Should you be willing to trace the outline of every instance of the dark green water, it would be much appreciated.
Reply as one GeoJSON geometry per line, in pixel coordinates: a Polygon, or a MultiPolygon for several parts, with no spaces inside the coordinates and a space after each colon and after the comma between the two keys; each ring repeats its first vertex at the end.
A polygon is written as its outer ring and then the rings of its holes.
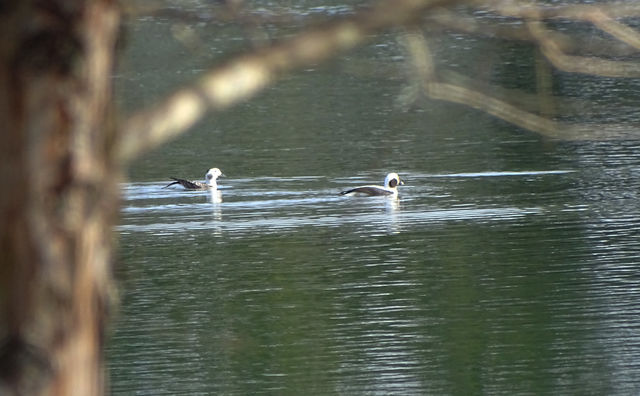
{"type": "MultiPolygon", "coordinates": [[[[404,111],[396,105],[405,81],[396,73],[353,74],[350,66],[364,59],[382,62],[380,69],[403,60],[390,35],[340,60],[285,79],[253,101],[203,121],[187,135],[142,158],[131,169],[124,191],[117,272],[122,300],[107,347],[110,384],[113,394],[225,394],[324,395],[525,394],[632,395],[640,392],[640,141],[584,142],[549,141],[464,107],[428,101],[404,111]],[[339,197],[339,190],[359,184],[380,183],[388,171],[397,171],[405,180],[399,199],[339,197]],[[162,188],[171,176],[199,179],[214,165],[227,175],[219,181],[219,195],[162,188]]],[[[172,58],[153,61],[143,36],[161,38],[170,31],[166,20],[137,21],[131,44],[137,57],[126,60],[117,79],[126,108],[146,101],[135,96],[146,88],[157,94],[197,73],[199,66],[187,66],[172,58]]]]}

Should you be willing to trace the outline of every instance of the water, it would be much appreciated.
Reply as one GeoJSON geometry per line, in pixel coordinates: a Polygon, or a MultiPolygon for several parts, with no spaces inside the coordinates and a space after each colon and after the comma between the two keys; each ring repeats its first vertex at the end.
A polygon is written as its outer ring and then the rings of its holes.
{"type": "MultiPolygon", "coordinates": [[[[640,141],[576,142],[548,141],[461,106],[430,102],[409,110],[396,107],[404,82],[395,75],[353,75],[350,67],[371,54],[387,62],[394,53],[392,37],[386,37],[340,61],[289,77],[253,101],[203,121],[191,133],[142,158],[131,168],[129,181],[123,184],[121,220],[115,231],[121,240],[116,271],[122,299],[106,348],[112,394],[168,395],[229,394],[543,394],[624,395],[640,393],[640,141]],[[381,183],[388,171],[397,171],[407,184],[400,187],[398,200],[338,196],[341,190],[361,184],[381,183]],[[200,179],[211,166],[220,167],[227,177],[219,179],[219,195],[164,187],[172,176],[200,179]]],[[[155,80],[179,70],[198,70],[172,65],[146,73],[125,63],[120,80],[123,103],[136,102],[131,84],[155,80]]],[[[162,20],[136,24],[140,32],[170,30],[162,20]]],[[[166,89],[155,81],[153,91],[166,89]]]]}
{"type": "Polygon", "coordinates": [[[464,174],[407,174],[399,199],[340,197],[337,191],[370,178],[362,177],[331,180],[319,177],[221,179],[220,202],[208,193],[163,189],[164,183],[148,182],[126,184],[121,227],[124,300],[113,352],[120,358],[111,368],[114,393],[145,392],[156,394],[287,393],[309,387],[317,393],[478,393],[538,393],[625,394],[638,389],[639,352],[638,313],[638,206],[634,188],[614,202],[607,196],[584,198],[585,184],[594,183],[607,191],[588,171],[587,170],[484,172],[464,174]],[[488,192],[462,195],[492,185],[488,192]]]}

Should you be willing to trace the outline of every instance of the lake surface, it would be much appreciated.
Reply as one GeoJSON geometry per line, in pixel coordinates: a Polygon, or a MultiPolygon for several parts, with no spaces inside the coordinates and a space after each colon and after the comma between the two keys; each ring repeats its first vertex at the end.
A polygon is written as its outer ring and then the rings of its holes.
{"type": "MultiPolygon", "coordinates": [[[[330,395],[529,394],[631,395],[640,393],[640,141],[551,141],[464,107],[429,100],[407,108],[397,104],[405,83],[400,73],[353,73],[353,67],[373,58],[377,70],[401,70],[402,56],[390,34],[336,61],[288,77],[252,101],[202,121],[192,132],[137,161],[124,184],[116,272],[121,298],[107,347],[110,387],[114,395],[302,394],[330,395]],[[361,184],[380,184],[387,172],[397,171],[407,184],[399,188],[399,199],[342,197],[339,191],[361,184]],[[216,193],[166,188],[170,175],[200,180],[213,165],[225,172],[216,193]]],[[[211,58],[192,54],[171,40],[171,21],[148,17],[132,22],[129,48],[117,79],[123,109],[133,109],[197,74],[211,58]]],[[[637,82],[629,82],[624,93],[626,102],[638,103],[637,82]]],[[[498,43],[481,43],[482,51],[513,54],[498,43]]],[[[591,84],[590,96],[601,87],[604,98],[612,84],[607,80],[591,84]]],[[[208,48],[216,55],[217,40],[208,48]]]]}

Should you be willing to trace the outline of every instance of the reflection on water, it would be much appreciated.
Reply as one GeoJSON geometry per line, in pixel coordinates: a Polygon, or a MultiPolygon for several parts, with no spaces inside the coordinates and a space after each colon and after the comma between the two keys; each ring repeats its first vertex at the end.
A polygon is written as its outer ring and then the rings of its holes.
{"type": "MultiPolygon", "coordinates": [[[[166,235],[194,230],[221,229],[230,234],[257,233],[308,227],[337,227],[358,225],[376,232],[398,233],[402,228],[426,222],[432,223],[437,221],[483,219],[487,221],[502,221],[523,216],[540,213],[541,209],[534,207],[497,207],[493,204],[481,207],[472,202],[465,204],[454,202],[452,207],[444,208],[433,206],[427,201],[422,201],[422,194],[429,193],[419,186],[403,186],[398,199],[386,197],[351,197],[339,196],[336,188],[330,189],[330,182],[323,178],[298,178],[278,179],[277,189],[273,189],[272,178],[235,179],[231,185],[212,190],[190,191],[179,189],[167,191],[162,188],[162,183],[133,183],[124,186],[126,202],[123,208],[124,224],[117,228],[122,232],[146,232],[166,235]],[[226,222],[220,222],[224,211],[226,222]]],[[[503,176],[515,176],[550,175],[568,173],[565,171],[545,172],[505,172],[503,176]]],[[[447,175],[411,175],[412,180],[418,183],[431,178],[443,178],[447,175]]],[[[484,174],[471,174],[468,178],[501,176],[496,172],[484,174]]],[[[344,183],[343,178],[332,183],[344,183]]],[[[461,174],[450,175],[458,179],[461,174]]]]}
{"type": "Polygon", "coordinates": [[[216,189],[210,189],[209,191],[210,197],[210,201],[212,204],[213,209],[218,208],[221,206],[218,204],[222,203],[222,195],[220,190],[216,189]]]}
{"type": "Polygon", "coordinates": [[[115,393],[263,394],[311,388],[320,394],[424,394],[525,393],[630,394],[639,388],[640,319],[640,284],[637,277],[640,254],[638,202],[622,194],[616,203],[602,197],[582,198],[595,185],[606,191],[618,182],[607,183],[586,169],[578,170],[520,171],[435,174],[408,173],[398,201],[382,197],[345,197],[336,195],[344,186],[361,180],[313,177],[267,178],[228,178],[216,193],[161,189],[162,182],[126,183],[121,226],[124,296],[121,318],[110,348],[112,385],[115,393]]]}

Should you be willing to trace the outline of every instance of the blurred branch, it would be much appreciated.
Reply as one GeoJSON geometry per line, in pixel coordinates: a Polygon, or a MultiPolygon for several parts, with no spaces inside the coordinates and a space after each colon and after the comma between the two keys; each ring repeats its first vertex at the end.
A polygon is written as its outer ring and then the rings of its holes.
{"type": "MultiPolygon", "coordinates": [[[[513,23],[505,24],[488,22],[484,19],[479,19],[472,16],[454,12],[450,10],[441,9],[429,14],[426,19],[428,32],[445,31],[454,31],[470,35],[486,37],[486,38],[529,42],[536,42],[525,23],[513,23]]],[[[604,37],[590,35],[586,38],[578,37],[573,37],[557,31],[547,30],[547,37],[553,40],[560,49],[566,53],[578,52],[589,53],[596,56],[623,57],[636,54],[637,50],[623,42],[614,41],[604,37]]]]}
{"type": "Polygon", "coordinates": [[[370,9],[362,11],[351,17],[343,18],[328,24],[307,30],[290,39],[236,58],[204,74],[199,81],[185,88],[180,89],[153,107],[135,114],[126,120],[122,128],[121,143],[118,148],[118,155],[121,161],[129,161],[144,152],[160,145],[184,132],[204,115],[206,111],[223,109],[251,97],[274,81],[280,73],[322,61],[339,52],[350,49],[368,40],[371,34],[384,29],[409,23],[423,14],[426,10],[444,4],[452,4],[451,0],[385,0],[370,9]]]}
{"type": "Polygon", "coordinates": [[[640,34],[622,23],[615,21],[612,17],[627,18],[640,16],[640,4],[636,2],[614,2],[605,4],[583,5],[571,5],[559,7],[538,6],[534,4],[517,1],[495,1],[494,5],[497,12],[502,15],[524,19],[533,38],[540,46],[542,52],[554,66],[563,71],[611,77],[620,77],[627,78],[640,76],[640,67],[636,62],[618,61],[590,57],[572,56],[565,54],[560,43],[545,26],[543,21],[547,19],[565,19],[590,23],[609,34],[614,38],[636,49],[640,49],[640,34]]]}
{"type": "Polygon", "coordinates": [[[542,22],[536,21],[528,21],[527,25],[532,35],[538,42],[542,52],[552,64],[559,69],[564,71],[595,75],[607,77],[622,77],[627,78],[640,76],[640,66],[637,62],[619,61],[614,61],[592,57],[571,56],[564,53],[559,46],[548,34],[542,22]]]}
{"type": "Polygon", "coordinates": [[[607,32],[607,33],[630,46],[640,50],[640,34],[628,26],[618,22],[613,19],[608,15],[598,9],[588,15],[588,19],[596,26],[603,31],[607,32]]]}
{"type": "Polygon", "coordinates": [[[190,9],[182,7],[170,7],[165,4],[156,1],[142,2],[129,0],[122,5],[124,15],[129,18],[150,17],[165,19],[172,22],[185,23],[205,22],[213,24],[233,21],[246,22],[257,24],[272,24],[289,25],[300,20],[301,16],[284,8],[268,12],[263,8],[253,11],[242,1],[210,1],[206,3],[208,7],[202,7],[195,9],[190,9]]]}
{"type": "Polygon", "coordinates": [[[636,0],[624,1],[615,1],[598,4],[579,4],[559,6],[540,5],[535,3],[516,0],[496,0],[492,1],[487,1],[487,5],[498,11],[501,15],[518,18],[543,20],[552,19],[563,19],[581,21],[588,21],[595,11],[604,13],[613,18],[632,18],[640,16],[640,4],[636,0]]]}
{"type": "MultiPolygon", "coordinates": [[[[516,23],[491,25],[459,14],[465,9],[437,8],[452,5],[452,0],[382,0],[373,7],[306,30],[289,39],[253,50],[207,72],[196,82],[175,92],[151,108],[135,113],[124,122],[118,152],[120,160],[127,161],[181,134],[211,110],[220,110],[247,99],[256,94],[273,82],[280,74],[323,61],[340,52],[351,49],[365,42],[374,34],[391,27],[412,24],[424,16],[431,29],[438,26],[474,33],[481,32],[501,38],[530,41],[538,45],[541,53],[559,70],[609,77],[640,77],[640,65],[636,62],[606,59],[590,56],[569,55],[567,51],[580,47],[572,37],[548,28],[543,21],[551,19],[566,19],[593,24],[633,50],[640,48],[640,33],[612,18],[640,16],[640,4],[628,2],[617,2],[600,5],[549,6],[512,0],[459,0],[458,2],[478,7],[483,6],[499,18],[517,18],[516,23]]],[[[548,136],[570,138],[595,133],[587,127],[561,124],[523,109],[513,104],[523,102],[516,100],[502,100],[466,85],[439,79],[425,39],[412,33],[407,39],[417,75],[426,94],[433,98],[464,104],[483,111],[519,126],[548,136]]],[[[539,92],[535,97],[537,111],[549,116],[553,115],[552,83],[538,77],[539,87],[546,87],[546,98],[539,92]]],[[[498,87],[485,92],[498,93],[498,87]]]]}
{"type": "Polygon", "coordinates": [[[469,34],[481,34],[485,36],[513,40],[536,42],[547,58],[558,68],[565,71],[613,77],[636,77],[640,75],[640,68],[635,62],[601,59],[596,57],[570,56],[568,52],[578,49],[582,52],[599,53],[603,56],[628,56],[640,50],[640,33],[613,18],[627,18],[640,17],[640,4],[625,2],[589,5],[553,6],[540,5],[528,2],[504,1],[488,1],[485,5],[494,7],[487,9],[501,16],[524,21],[524,24],[490,24],[479,21],[475,18],[445,10],[429,15],[429,21],[469,34]],[[544,20],[562,19],[590,23],[628,47],[624,49],[614,41],[592,36],[580,42],[565,34],[545,28],[544,20]]]}
{"type": "Polygon", "coordinates": [[[431,98],[462,104],[481,110],[509,122],[526,129],[533,130],[545,135],[554,135],[560,129],[556,123],[545,118],[529,113],[498,99],[466,87],[440,81],[437,77],[435,66],[428,43],[421,31],[415,29],[405,34],[406,46],[411,58],[414,69],[414,74],[418,78],[417,82],[422,88],[427,96],[431,98]]]}
{"type": "Polygon", "coordinates": [[[468,106],[487,113],[519,127],[553,138],[569,140],[584,139],[596,139],[637,138],[639,133],[635,127],[621,124],[615,125],[598,125],[570,124],[558,122],[521,109],[507,102],[469,87],[444,81],[439,78],[427,41],[422,33],[415,28],[405,34],[406,46],[409,53],[414,70],[413,75],[417,78],[416,82],[427,96],[433,99],[442,100],[468,106]]]}

